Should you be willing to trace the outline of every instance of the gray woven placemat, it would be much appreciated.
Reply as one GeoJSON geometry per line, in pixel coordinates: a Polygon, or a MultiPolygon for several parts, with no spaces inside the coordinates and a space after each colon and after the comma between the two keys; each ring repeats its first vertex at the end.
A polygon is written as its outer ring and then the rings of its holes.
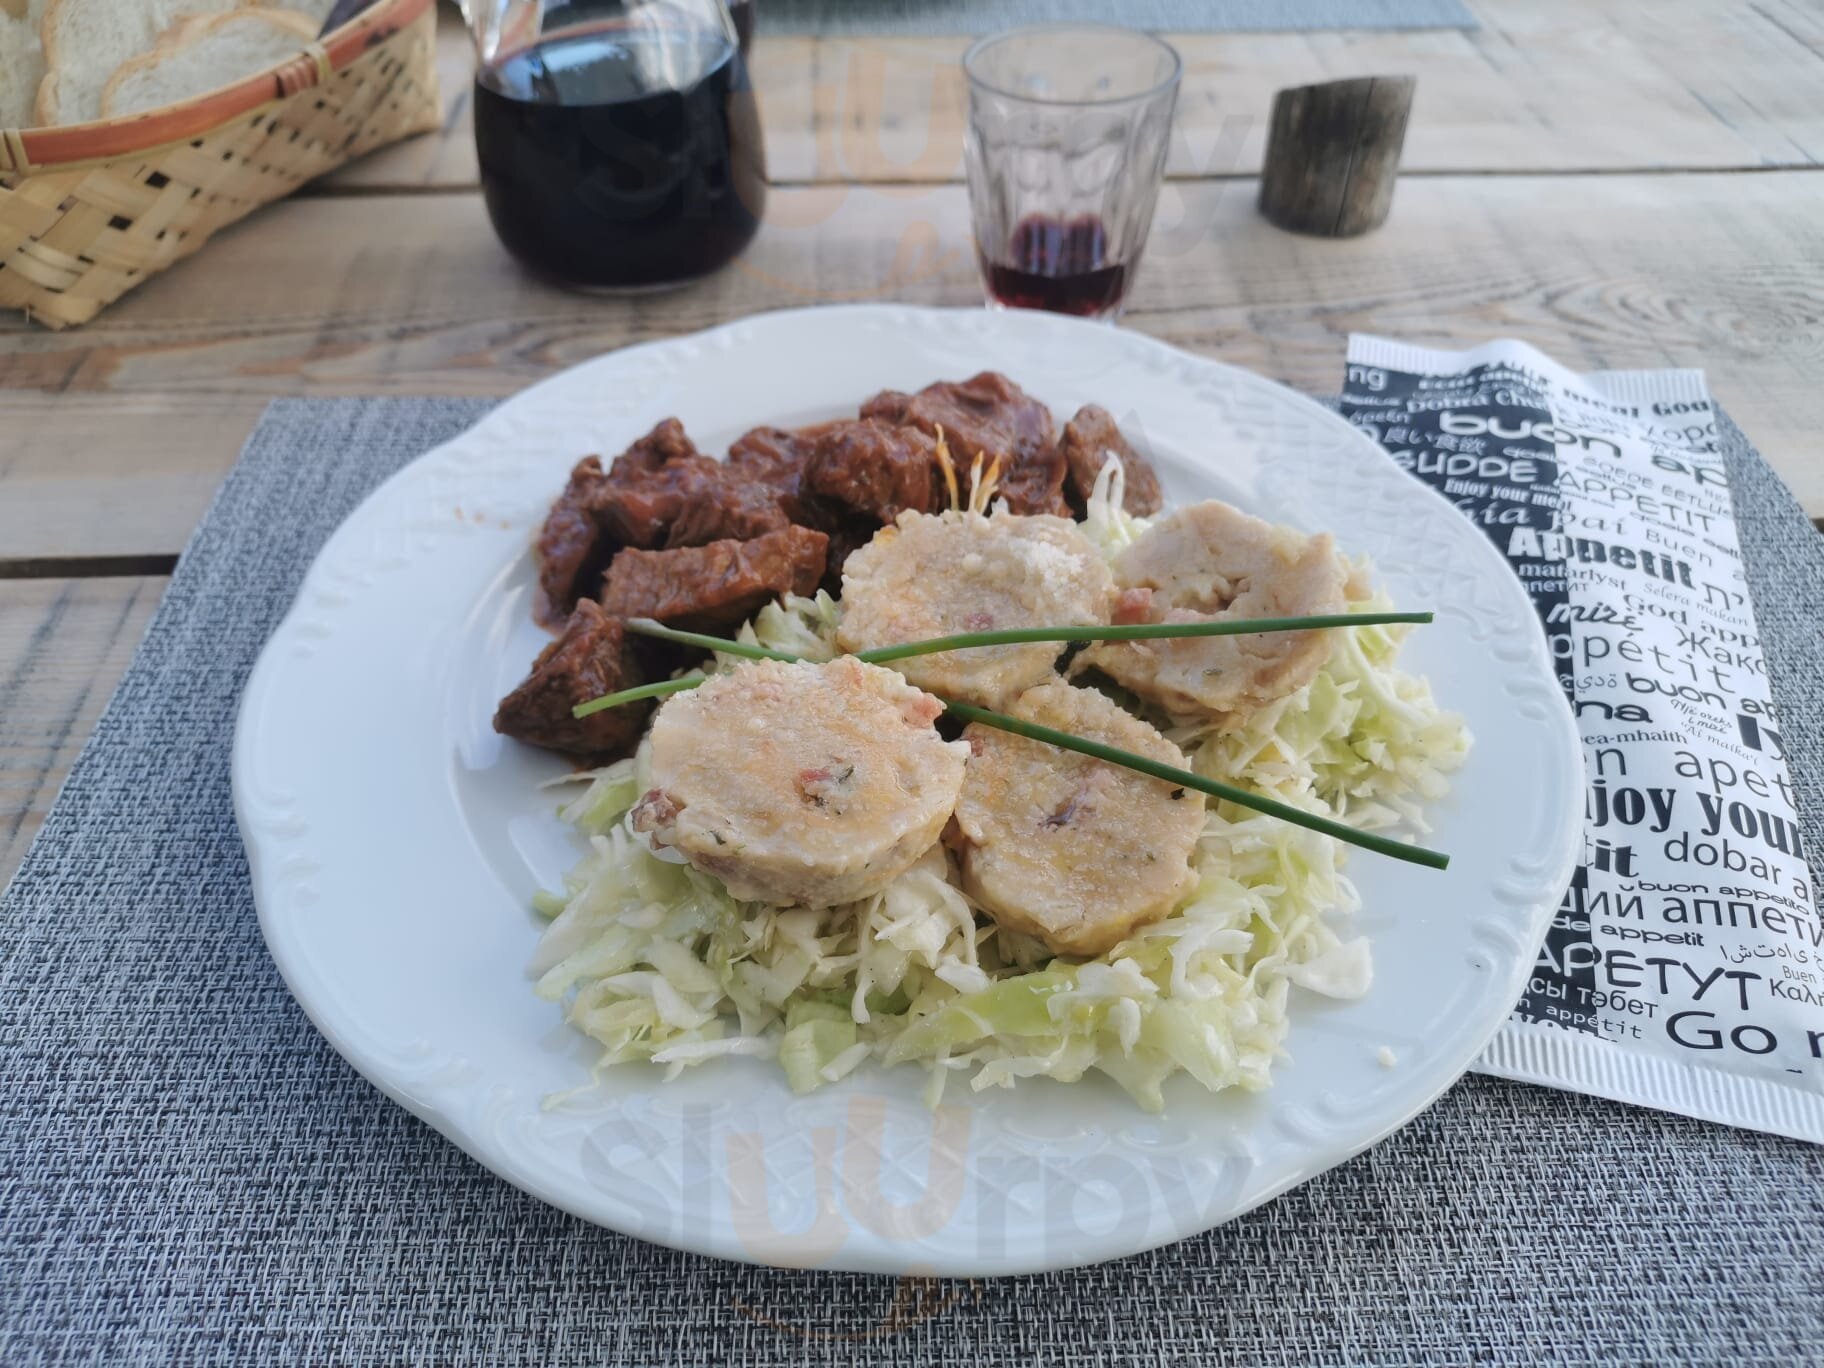
{"type": "Polygon", "coordinates": [[[1459,0],[1123,0],[1118,6],[1107,0],[756,0],[756,18],[760,34],[844,37],[978,35],[1030,24],[1065,22],[1117,23],[1129,27],[1163,32],[1370,29],[1476,28],[1477,20],[1459,0]]]}
{"type": "MultiPolygon", "coordinates": [[[[472,422],[484,406],[450,399],[276,403],[192,541],[132,665],[0,908],[0,1363],[931,1363],[974,1365],[1126,1363],[1803,1362],[1824,1360],[1824,1148],[1490,1079],[1471,1077],[1394,1139],[1229,1226],[1157,1252],[1079,1272],[976,1283],[921,1283],[729,1265],[646,1245],[567,1217],[497,1180],[359,1078],[331,1051],[284,989],[259,937],[229,799],[230,734],[241,683],[323,537],[383,475],[472,422]]],[[[1824,718],[1816,611],[1824,590],[1824,543],[1751,450],[1732,451],[1754,584],[1773,656],[1815,847],[1824,718]]]]}

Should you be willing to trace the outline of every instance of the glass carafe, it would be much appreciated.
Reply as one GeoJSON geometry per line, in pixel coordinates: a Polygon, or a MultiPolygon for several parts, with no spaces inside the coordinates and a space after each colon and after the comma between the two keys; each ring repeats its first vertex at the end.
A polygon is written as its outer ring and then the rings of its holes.
{"type": "Polygon", "coordinates": [[[511,254],[542,275],[578,287],[618,292],[665,288],[707,275],[739,255],[757,231],[765,200],[765,165],[758,113],[734,21],[724,0],[466,0],[463,8],[476,42],[475,131],[482,190],[495,230],[511,254]]]}

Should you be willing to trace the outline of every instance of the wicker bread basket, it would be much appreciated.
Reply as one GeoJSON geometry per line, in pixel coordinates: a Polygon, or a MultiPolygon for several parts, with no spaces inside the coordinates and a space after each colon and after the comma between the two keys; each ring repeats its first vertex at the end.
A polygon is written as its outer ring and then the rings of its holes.
{"type": "Polygon", "coordinates": [[[435,0],[379,0],[370,9],[284,64],[224,88],[157,110],[74,126],[0,132],[0,307],[19,309],[53,330],[85,322],[140,282],[200,248],[220,228],[348,161],[405,136],[438,127],[439,111],[435,61],[435,0]]]}

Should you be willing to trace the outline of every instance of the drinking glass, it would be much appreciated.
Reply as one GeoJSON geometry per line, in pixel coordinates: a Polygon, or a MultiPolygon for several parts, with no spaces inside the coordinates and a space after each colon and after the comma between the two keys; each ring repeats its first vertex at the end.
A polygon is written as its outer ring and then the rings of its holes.
{"type": "Polygon", "coordinates": [[[482,191],[496,233],[512,254],[540,273],[572,286],[616,293],[678,285],[712,272],[739,255],[756,233],[765,202],[765,167],[759,117],[734,18],[723,0],[464,0],[480,59],[475,79],[474,125],[482,191]]]}
{"type": "Polygon", "coordinates": [[[963,57],[970,98],[966,164],[976,247],[990,306],[1040,308],[1098,319],[1118,316],[1148,234],[1159,189],[1181,71],[1180,57],[1168,43],[1142,32],[1101,25],[1045,25],[990,36],[977,41],[963,57]]]}

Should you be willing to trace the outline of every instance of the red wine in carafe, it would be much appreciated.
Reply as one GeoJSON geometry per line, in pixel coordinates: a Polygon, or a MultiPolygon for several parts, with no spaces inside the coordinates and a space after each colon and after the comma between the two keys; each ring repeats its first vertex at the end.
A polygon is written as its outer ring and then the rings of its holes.
{"type": "Polygon", "coordinates": [[[996,259],[983,252],[982,268],[989,292],[997,302],[1009,307],[1038,309],[1081,316],[1099,317],[1116,309],[1122,301],[1127,283],[1127,265],[1107,261],[1107,236],[1101,219],[1087,215],[1065,220],[1043,216],[1030,216],[1015,226],[1005,251],[996,259]]]}
{"type": "Polygon", "coordinates": [[[740,51],[745,58],[750,52],[752,44],[755,18],[755,0],[729,0],[728,8],[737,32],[740,51]]]}
{"type": "Polygon", "coordinates": [[[681,282],[711,273],[738,255],[756,233],[765,197],[764,162],[757,110],[741,54],[724,32],[691,24],[681,16],[676,24],[621,21],[564,31],[502,58],[477,74],[475,89],[476,142],[485,201],[501,242],[526,265],[571,284],[632,290],[681,282]]]}

